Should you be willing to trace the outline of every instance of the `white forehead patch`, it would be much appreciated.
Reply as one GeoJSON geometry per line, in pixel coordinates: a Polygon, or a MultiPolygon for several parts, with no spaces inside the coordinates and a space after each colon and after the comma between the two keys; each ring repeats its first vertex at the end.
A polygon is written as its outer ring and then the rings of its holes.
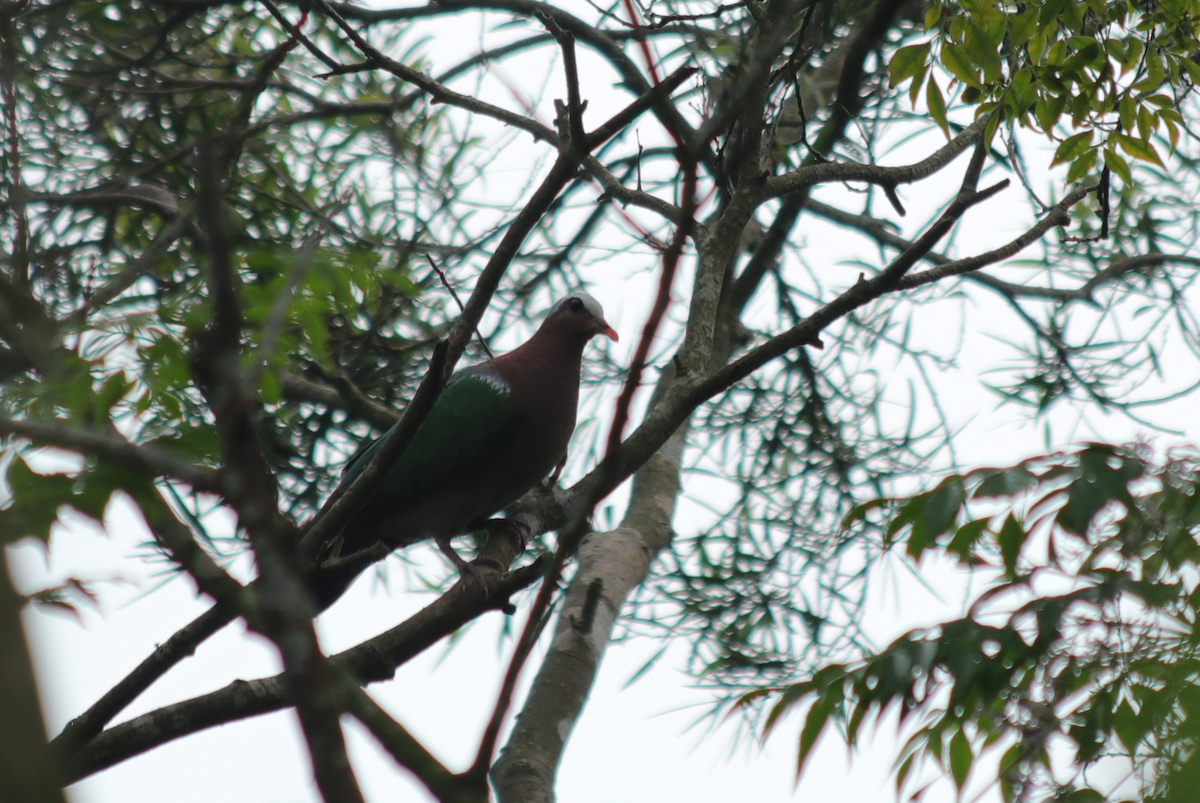
{"type": "Polygon", "coordinates": [[[603,310],[601,305],[596,299],[585,292],[581,291],[575,291],[565,298],[561,300],[555,305],[555,309],[561,308],[571,300],[576,298],[582,301],[586,310],[595,317],[602,319],[604,318],[603,310]]]}

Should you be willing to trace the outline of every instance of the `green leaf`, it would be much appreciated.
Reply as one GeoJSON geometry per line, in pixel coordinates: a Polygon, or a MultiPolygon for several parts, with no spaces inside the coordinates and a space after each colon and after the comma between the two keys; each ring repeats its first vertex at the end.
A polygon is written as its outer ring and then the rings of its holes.
{"type": "Polygon", "coordinates": [[[796,775],[800,776],[808,759],[811,755],[816,742],[823,731],[834,709],[833,696],[826,694],[819,696],[808,713],[800,736],[796,775]]]}
{"type": "Polygon", "coordinates": [[[909,96],[911,105],[915,108],[920,91],[929,72],[929,64],[927,63],[922,65],[919,71],[912,79],[909,89],[909,96]]]}
{"type": "Polygon", "coordinates": [[[1014,785],[1014,780],[1017,776],[1017,771],[1023,755],[1022,745],[1018,742],[1004,752],[999,764],[999,776],[1002,800],[1006,803],[1014,803],[1018,798],[1017,791],[1014,785]]]}
{"type": "Polygon", "coordinates": [[[977,24],[972,22],[967,26],[965,41],[965,47],[968,54],[983,71],[986,81],[990,83],[999,83],[1002,76],[1001,72],[1002,68],[998,44],[977,24]]]}
{"type": "Polygon", "coordinates": [[[1071,74],[1077,82],[1084,82],[1086,78],[1081,71],[1086,67],[1096,68],[1106,57],[1102,45],[1093,38],[1089,37],[1076,36],[1071,38],[1070,43],[1076,50],[1075,54],[1065,61],[1061,69],[1064,75],[1071,74]]]}
{"type": "Polygon", "coordinates": [[[1119,116],[1119,124],[1122,129],[1127,131],[1133,128],[1137,107],[1135,102],[1132,97],[1127,95],[1122,97],[1118,104],[1119,116]]]}
{"type": "Polygon", "coordinates": [[[961,792],[969,775],[973,759],[970,743],[960,729],[952,736],[950,744],[950,768],[957,788],[961,792]]]}
{"type": "Polygon", "coordinates": [[[971,521],[960,527],[947,546],[947,550],[955,554],[965,561],[970,561],[974,546],[986,531],[989,520],[985,518],[971,521]]]}
{"type": "Polygon", "coordinates": [[[947,117],[947,111],[944,99],[935,77],[931,75],[928,80],[926,92],[926,102],[930,113],[935,122],[942,130],[949,141],[950,135],[947,117]]]}
{"type": "Polygon", "coordinates": [[[1058,96],[1040,97],[1035,105],[1035,115],[1041,130],[1045,133],[1050,134],[1060,118],[1066,106],[1066,99],[1058,96]]]}
{"type": "Polygon", "coordinates": [[[1122,701],[1114,711],[1113,724],[1113,729],[1121,743],[1130,754],[1135,754],[1138,746],[1148,734],[1147,723],[1135,713],[1128,701],[1122,701]]]}
{"type": "Polygon", "coordinates": [[[108,420],[110,410],[130,389],[131,385],[123,371],[114,374],[107,379],[96,393],[94,410],[97,420],[108,420]]]}
{"type": "Polygon", "coordinates": [[[865,520],[866,514],[872,510],[884,507],[890,504],[890,500],[883,498],[876,498],[859,504],[853,507],[845,516],[842,521],[841,525],[843,529],[847,528],[852,524],[860,520],[865,520]]]}
{"type": "Polygon", "coordinates": [[[1064,29],[1072,31],[1078,30],[1082,27],[1083,21],[1083,14],[1086,9],[1086,5],[1075,0],[1068,0],[1061,4],[1060,12],[1061,16],[1059,21],[1064,29]]]}
{"type": "Polygon", "coordinates": [[[1036,26],[1028,41],[1026,48],[1029,54],[1030,62],[1034,65],[1041,65],[1045,62],[1045,58],[1049,35],[1048,29],[1039,25],[1040,26],[1036,26]]]}
{"type": "Polygon", "coordinates": [[[71,503],[74,496],[75,478],[64,474],[44,475],[33,472],[23,458],[17,457],[10,462],[5,477],[12,500],[8,508],[0,511],[0,538],[10,543],[26,536],[33,536],[45,542],[49,541],[51,527],[57,521],[60,508],[71,503]]]}
{"type": "Polygon", "coordinates": [[[1024,529],[1013,515],[1009,514],[997,536],[997,539],[1006,573],[1010,578],[1015,577],[1017,561],[1023,546],[1028,536],[1024,529]]]}
{"type": "Polygon", "coordinates": [[[313,357],[323,366],[329,367],[331,359],[328,344],[328,333],[326,321],[313,304],[305,304],[298,307],[295,314],[304,333],[313,357]]]}
{"type": "Polygon", "coordinates": [[[1189,57],[1187,58],[1182,58],[1180,62],[1190,78],[1192,83],[1196,85],[1200,84],[1200,64],[1189,57]]]}
{"type": "Polygon", "coordinates": [[[1085,152],[1091,145],[1093,132],[1089,130],[1070,137],[1061,143],[1057,149],[1051,163],[1051,167],[1074,160],[1085,152]]]}
{"type": "Polygon", "coordinates": [[[1155,125],[1154,116],[1146,106],[1143,106],[1138,109],[1137,116],[1137,125],[1139,137],[1148,144],[1151,137],[1155,129],[1155,125]]]}
{"type": "Polygon", "coordinates": [[[947,42],[942,49],[942,64],[949,72],[966,85],[977,89],[983,87],[971,56],[963,46],[947,42]]]}
{"type": "Polygon", "coordinates": [[[1099,158],[1097,149],[1091,149],[1074,160],[1071,164],[1068,170],[1066,179],[1068,183],[1074,182],[1078,181],[1091,172],[1099,158]]]}
{"type": "Polygon", "coordinates": [[[1172,120],[1168,119],[1164,116],[1162,122],[1167,131],[1170,151],[1174,155],[1176,152],[1179,140],[1179,126],[1172,120]]]}
{"type": "Polygon", "coordinates": [[[219,440],[215,427],[210,424],[195,423],[147,442],[189,462],[214,466],[218,464],[219,440]]]}
{"type": "Polygon", "coordinates": [[[1156,150],[1150,142],[1118,133],[1114,136],[1121,149],[1134,158],[1163,167],[1163,163],[1156,150]]]}
{"type": "Polygon", "coordinates": [[[1009,35],[1011,46],[1017,48],[1024,46],[1030,39],[1037,28],[1038,17],[1036,5],[1020,13],[1011,16],[1009,35]]]}
{"type": "Polygon", "coordinates": [[[915,753],[907,756],[900,765],[896,774],[896,788],[898,793],[903,788],[904,782],[910,772],[911,772],[916,755],[915,753]]]}
{"type": "Polygon", "coordinates": [[[983,479],[971,494],[972,498],[978,499],[1005,496],[1011,496],[1029,490],[1037,484],[1037,477],[1023,464],[1010,468],[997,470],[993,469],[973,472],[968,479],[973,479],[978,475],[985,475],[983,479]]]}
{"type": "Polygon", "coordinates": [[[941,20],[942,12],[942,6],[937,2],[931,2],[927,7],[924,18],[924,31],[928,32],[941,20]]]}
{"type": "Polygon", "coordinates": [[[893,87],[897,86],[905,80],[916,76],[927,63],[931,44],[927,42],[922,44],[906,46],[897,50],[888,65],[890,83],[893,87]]]}
{"type": "Polygon", "coordinates": [[[1140,63],[1144,47],[1141,38],[1134,37],[1128,41],[1127,47],[1124,58],[1121,61],[1122,75],[1136,68],[1140,63]]]}
{"type": "Polygon", "coordinates": [[[953,528],[960,509],[965,499],[965,495],[961,478],[953,475],[944,481],[935,490],[928,495],[923,508],[923,523],[930,540],[934,539],[953,528]]]}
{"type": "Polygon", "coordinates": [[[1128,164],[1113,148],[1111,144],[1104,150],[1104,160],[1105,164],[1112,172],[1120,177],[1127,185],[1133,183],[1131,171],[1128,164]]]}

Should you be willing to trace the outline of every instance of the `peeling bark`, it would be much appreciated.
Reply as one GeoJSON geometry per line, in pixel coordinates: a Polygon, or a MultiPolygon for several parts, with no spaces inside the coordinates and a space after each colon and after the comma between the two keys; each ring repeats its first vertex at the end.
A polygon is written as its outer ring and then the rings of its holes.
{"type": "MultiPolygon", "coordinates": [[[[548,803],[553,800],[553,781],[569,735],[582,710],[621,609],[632,592],[645,580],[655,556],[672,542],[670,524],[680,486],[680,460],[687,431],[686,425],[675,432],[665,446],[635,475],[631,504],[621,526],[610,532],[589,534],[578,551],[579,569],[566,594],[551,645],[508,742],[491,772],[500,801],[507,803],[548,803]]],[[[660,379],[660,390],[670,377],[660,379]]]]}

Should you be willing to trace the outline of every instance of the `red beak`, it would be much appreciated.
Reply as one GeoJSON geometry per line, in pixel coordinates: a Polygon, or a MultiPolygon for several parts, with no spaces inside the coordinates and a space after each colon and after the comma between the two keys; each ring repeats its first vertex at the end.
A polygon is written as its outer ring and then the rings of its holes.
{"type": "Polygon", "coordinates": [[[600,325],[597,331],[598,334],[603,334],[613,341],[618,343],[619,339],[618,333],[602,319],[599,322],[600,325]]]}

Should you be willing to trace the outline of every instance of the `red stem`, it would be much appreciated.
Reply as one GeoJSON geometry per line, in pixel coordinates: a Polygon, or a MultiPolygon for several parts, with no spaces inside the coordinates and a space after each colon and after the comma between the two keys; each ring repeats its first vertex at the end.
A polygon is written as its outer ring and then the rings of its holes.
{"type": "Polygon", "coordinates": [[[650,315],[646,322],[617,405],[606,447],[605,459],[611,457],[619,447],[629,418],[629,413],[633,397],[640,383],[648,358],[650,348],[670,301],[670,292],[683,249],[694,225],[696,173],[695,161],[688,160],[684,165],[683,199],[683,222],[676,230],[672,240],[664,254],[664,265],[660,280],[658,292],[650,315]]]}
{"type": "MultiPolygon", "coordinates": [[[[652,85],[659,85],[660,79],[648,42],[644,36],[638,36],[638,41],[652,81],[652,85]]],[[[624,0],[624,5],[629,17],[635,32],[641,30],[640,21],[635,7],[632,0],[624,0]]]]}

